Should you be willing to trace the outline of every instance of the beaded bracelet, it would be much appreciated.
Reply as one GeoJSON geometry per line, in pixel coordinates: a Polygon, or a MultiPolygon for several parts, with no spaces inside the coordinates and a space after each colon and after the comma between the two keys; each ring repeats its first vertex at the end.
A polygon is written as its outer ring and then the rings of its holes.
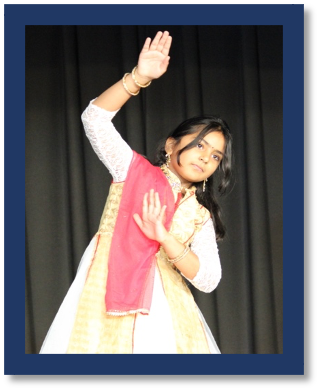
{"type": "Polygon", "coordinates": [[[190,247],[188,246],[186,246],[182,253],[176,257],[171,259],[169,258],[167,258],[167,260],[168,262],[173,264],[178,262],[186,256],[190,250],[190,247]]]}
{"type": "Polygon", "coordinates": [[[148,87],[151,83],[153,81],[149,81],[148,83],[143,85],[139,83],[136,79],[135,72],[137,68],[137,67],[136,65],[132,71],[132,78],[136,85],[140,87],[140,88],[144,88],[148,87]]]}
{"type": "Polygon", "coordinates": [[[139,94],[140,90],[139,90],[136,92],[131,92],[128,88],[126,84],[126,79],[127,75],[131,74],[129,73],[125,73],[125,75],[124,75],[122,80],[123,84],[123,85],[125,89],[129,94],[133,96],[137,96],[139,94]]]}

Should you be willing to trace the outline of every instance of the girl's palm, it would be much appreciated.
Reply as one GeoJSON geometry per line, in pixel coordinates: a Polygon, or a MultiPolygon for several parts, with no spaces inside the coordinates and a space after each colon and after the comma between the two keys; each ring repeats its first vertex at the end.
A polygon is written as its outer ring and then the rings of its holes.
{"type": "Polygon", "coordinates": [[[166,30],[164,33],[158,32],[152,42],[150,38],[147,38],[144,45],[139,57],[137,73],[142,77],[150,79],[150,80],[159,78],[161,76],[166,72],[169,62],[170,57],[168,56],[169,52],[171,46],[172,38],[166,30]]]}
{"type": "Polygon", "coordinates": [[[164,226],[165,214],[166,207],[165,205],[161,207],[161,205],[158,193],[151,189],[149,193],[146,193],[143,200],[142,214],[141,218],[138,213],[133,215],[135,221],[141,230],[147,238],[158,241],[160,243],[165,239],[168,233],[164,226]]]}

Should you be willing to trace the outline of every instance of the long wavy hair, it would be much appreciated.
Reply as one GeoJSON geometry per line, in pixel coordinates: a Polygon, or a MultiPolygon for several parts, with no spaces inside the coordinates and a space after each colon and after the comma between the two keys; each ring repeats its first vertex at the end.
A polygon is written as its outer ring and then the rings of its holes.
{"type": "Polygon", "coordinates": [[[193,183],[196,188],[196,195],[198,202],[208,209],[212,215],[217,241],[224,238],[226,230],[221,218],[221,211],[214,192],[214,186],[213,179],[216,172],[219,180],[217,188],[219,195],[224,195],[228,190],[232,178],[233,166],[232,137],[227,123],[219,117],[208,115],[187,119],[183,122],[174,130],[159,144],[154,160],[154,166],[160,166],[166,162],[166,153],[165,148],[166,140],[171,137],[176,141],[175,146],[179,143],[184,136],[198,132],[196,138],[183,148],[178,151],[177,160],[180,166],[180,155],[185,151],[197,146],[198,143],[208,134],[215,131],[221,132],[225,139],[225,152],[220,164],[214,174],[210,177],[206,183],[205,191],[203,193],[203,182],[193,183]]]}

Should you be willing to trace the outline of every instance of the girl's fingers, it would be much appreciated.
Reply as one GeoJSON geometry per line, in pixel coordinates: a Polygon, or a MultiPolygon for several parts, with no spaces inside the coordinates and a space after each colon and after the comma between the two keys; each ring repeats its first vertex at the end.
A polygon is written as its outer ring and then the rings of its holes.
{"type": "Polygon", "coordinates": [[[142,52],[144,52],[148,51],[150,46],[151,38],[148,37],[145,41],[144,45],[142,49],[142,52]]]}
{"type": "Polygon", "coordinates": [[[155,196],[154,198],[155,204],[154,202],[155,210],[154,208],[155,212],[155,214],[157,217],[160,213],[161,209],[161,205],[159,196],[158,192],[155,192],[155,196]]]}
{"type": "Polygon", "coordinates": [[[167,207],[165,204],[161,209],[159,216],[159,219],[163,224],[165,216],[165,212],[167,207]]]}
{"type": "Polygon", "coordinates": [[[134,214],[133,217],[136,223],[139,227],[140,228],[142,228],[143,223],[139,215],[138,214],[134,214]]]}
{"type": "MultiPolygon", "coordinates": [[[[165,31],[162,36],[159,42],[158,43],[156,50],[160,52],[163,52],[163,50],[168,40],[168,43],[169,41],[169,32],[167,31],[165,31]]],[[[169,43],[168,44],[169,47],[169,43]]]]}
{"type": "Polygon", "coordinates": [[[162,52],[166,57],[169,53],[169,52],[171,45],[172,41],[172,37],[170,36],[168,36],[164,44],[162,51],[162,52]]]}
{"type": "Polygon", "coordinates": [[[149,197],[148,212],[150,214],[152,214],[154,210],[154,191],[152,188],[149,193],[149,197]]]}
{"type": "Polygon", "coordinates": [[[142,219],[145,221],[152,217],[150,216],[154,216],[157,218],[161,219],[164,214],[166,206],[162,207],[161,208],[160,196],[159,198],[159,193],[154,191],[152,188],[149,192],[144,195],[142,209],[142,219]]]}
{"type": "Polygon", "coordinates": [[[156,50],[161,37],[162,37],[163,33],[161,31],[157,32],[157,33],[150,46],[150,50],[156,50]]]}
{"type": "Polygon", "coordinates": [[[157,47],[157,51],[163,52],[162,51],[163,49],[169,35],[169,34],[166,30],[161,37],[161,38],[158,43],[157,47]]]}
{"type": "Polygon", "coordinates": [[[142,211],[142,215],[144,221],[148,214],[148,194],[147,192],[144,196],[143,200],[142,211]]]}

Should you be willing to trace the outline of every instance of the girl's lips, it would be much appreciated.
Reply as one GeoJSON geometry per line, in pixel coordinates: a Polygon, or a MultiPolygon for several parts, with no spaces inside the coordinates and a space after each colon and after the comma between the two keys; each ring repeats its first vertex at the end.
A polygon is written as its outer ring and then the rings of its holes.
{"type": "Polygon", "coordinates": [[[201,172],[203,172],[203,169],[199,166],[195,164],[192,164],[193,167],[197,170],[201,172]]]}

